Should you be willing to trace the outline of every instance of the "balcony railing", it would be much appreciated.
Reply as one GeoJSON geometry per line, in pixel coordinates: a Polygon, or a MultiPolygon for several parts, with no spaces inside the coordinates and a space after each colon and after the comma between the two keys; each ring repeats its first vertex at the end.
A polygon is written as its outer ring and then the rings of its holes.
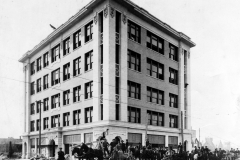
{"type": "Polygon", "coordinates": [[[103,77],[103,64],[101,64],[100,67],[100,77],[103,77]]]}
{"type": "Polygon", "coordinates": [[[116,77],[120,77],[120,65],[118,64],[117,63],[115,69],[116,73],[116,77]]]}
{"type": "Polygon", "coordinates": [[[104,44],[103,43],[103,31],[100,35],[100,45],[104,44]]]}
{"type": "Polygon", "coordinates": [[[120,34],[118,33],[116,33],[116,44],[120,45],[120,34]]]}
{"type": "Polygon", "coordinates": [[[115,97],[115,101],[118,105],[120,102],[120,95],[116,94],[115,97]]]}

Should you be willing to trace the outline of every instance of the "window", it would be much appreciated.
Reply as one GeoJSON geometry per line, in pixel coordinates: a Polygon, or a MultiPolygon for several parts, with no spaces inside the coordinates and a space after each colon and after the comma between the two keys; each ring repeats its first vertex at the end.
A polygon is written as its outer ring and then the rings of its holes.
{"type": "Polygon", "coordinates": [[[35,82],[32,82],[31,85],[31,95],[35,94],[35,82]]]}
{"type": "Polygon", "coordinates": [[[163,39],[148,31],[147,32],[147,47],[153,50],[162,54],[164,54],[164,50],[163,47],[164,41],[163,39]]]}
{"type": "Polygon", "coordinates": [[[75,49],[81,46],[81,29],[79,30],[73,34],[73,49],[75,49]]]}
{"type": "Polygon", "coordinates": [[[135,70],[140,72],[141,70],[141,55],[137,53],[130,50],[128,50],[128,68],[135,70]]]}
{"type": "Polygon", "coordinates": [[[169,44],[170,51],[169,56],[169,58],[173,60],[178,61],[178,47],[175,46],[171,44],[169,44]]]}
{"type": "Polygon", "coordinates": [[[58,127],[60,127],[60,113],[59,115],[55,115],[51,117],[52,124],[51,122],[51,128],[58,127]]]}
{"type": "Polygon", "coordinates": [[[177,95],[170,93],[169,94],[169,100],[170,98],[169,105],[171,107],[178,108],[178,95],[177,95]]]}
{"type": "Polygon", "coordinates": [[[160,63],[158,63],[158,62],[151,59],[147,58],[147,74],[155,78],[161,79],[164,80],[164,65],[160,63]]]}
{"type": "Polygon", "coordinates": [[[68,113],[64,113],[63,116],[63,126],[69,126],[69,120],[70,112],[66,112],[68,113]]]}
{"type": "Polygon", "coordinates": [[[91,69],[92,69],[93,61],[92,62],[93,51],[91,51],[85,54],[85,71],[87,71],[91,69]]]}
{"type": "Polygon", "coordinates": [[[93,27],[93,21],[90,22],[90,23],[85,26],[85,43],[92,39],[93,33],[92,29],[93,27]]]}
{"type": "Polygon", "coordinates": [[[80,118],[81,110],[76,110],[74,111],[73,112],[73,125],[77,125],[80,124],[80,118]]]}
{"type": "Polygon", "coordinates": [[[93,81],[90,82],[86,83],[85,84],[85,99],[87,99],[92,98],[93,94],[93,81]]]}
{"type": "Polygon", "coordinates": [[[47,111],[49,108],[49,98],[45,98],[43,101],[43,111],[47,111]]]}
{"type": "Polygon", "coordinates": [[[31,115],[35,114],[35,103],[32,103],[31,106],[31,115]]]}
{"type": "Polygon", "coordinates": [[[43,128],[44,126],[44,130],[47,129],[48,129],[48,122],[49,118],[47,117],[43,119],[44,123],[44,124],[43,128]]]}
{"type": "Polygon", "coordinates": [[[140,109],[138,108],[128,106],[128,122],[136,123],[140,123],[140,117],[141,119],[140,114],[140,109]]]}
{"type": "Polygon", "coordinates": [[[169,69],[170,74],[169,81],[170,83],[178,85],[178,71],[174,69],[170,68],[169,69]]]}
{"type": "Polygon", "coordinates": [[[37,113],[41,112],[40,111],[41,106],[41,102],[38,101],[36,102],[37,106],[37,113]]]}
{"type": "Polygon", "coordinates": [[[63,79],[64,81],[70,79],[70,63],[68,63],[64,65],[63,68],[63,79]]]}
{"type": "Polygon", "coordinates": [[[60,83],[60,68],[57,69],[52,72],[52,86],[56,85],[56,84],[60,83]]]}
{"type": "Polygon", "coordinates": [[[40,71],[41,69],[41,65],[42,61],[41,63],[41,58],[40,56],[37,60],[37,71],[40,71]]]}
{"type": "Polygon", "coordinates": [[[128,81],[128,97],[135,98],[136,99],[140,99],[141,91],[141,85],[137,83],[130,81],[128,81]]]}
{"type": "Polygon", "coordinates": [[[37,123],[37,131],[39,131],[40,126],[40,122],[38,118],[37,123]]]}
{"type": "Polygon", "coordinates": [[[80,97],[81,95],[80,94],[81,88],[80,84],[79,86],[73,88],[73,102],[79,102],[80,101],[80,97]]]}
{"type": "Polygon", "coordinates": [[[169,125],[170,128],[178,128],[178,116],[174,115],[169,115],[170,120],[169,125]]]}
{"type": "Polygon", "coordinates": [[[60,94],[61,93],[57,94],[51,97],[52,101],[52,107],[51,108],[53,109],[57,107],[60,107],[60,94]]]}
{"type": "Polygon", "coordinates": [[[149,110],[147,111],[148,117],[148,123],[149,125],[160,126],[164,126],[164,114],[159,112],[149,111],[149,110]]]}
{"type": "Polygon", "coordinates": [[[35,129],[35,121],[31,121],[31,131],[32,133],[35,129]]]}
{"type": "Polygon", "coordinates": [[[66,90],[68,91],[64,91],[63,94],[63,105],[68,105],[69,103],[69,98],[70,90],[66,90]]]}
{"type": "Polygon", "coordinates": [[[164,105],[164,91],[159,90],[154,88],[148,87],[147,88],[147,101],[150,102],[158,104],[164,105]]]}
{"type": "Polygon", "coordinates": [[[89,123],[92,122],[93,114],[93,107],[88,107],[90,108],[85,108],[85,123],[89,123]]]}
{"type": "Polygon", "coordinates": [[[58,59],[60,59],[60,45],[58,44],[57,46],[52,49],[52,63],[56,61],[58,59]]]}
{"type": "Polygon", "coordinates": [[[37,81],[37,92],[40,92],[41,90],[41,79],[40,77],[37,81]]]}
{"type": "Polygon", "coordinates": [[[47,67],[49,64],[49,59],[48,61],[49,53],[48,52],[44,54],[43,57],[43,67],[47,67]]]}
{"type": "Polygon", "coordinates": [[[73,61],[73,66],[74,64],[73,69],[73,76],[79,75],[80,73],[81,68],[80,65],[81,60],[81,56],[79,57],[74,60],[73,61]]]}
{"type": "Polygon", "coordinates": [[[70,53],[70,37],[66,38],[63,42],[63,56],[67,55],[66,54],[70,53]]]}
{"type": "Polygon", "coordinates": [[[48,87],[48,74],[44,76],[43,79],[43,89],[47,89],[48,87]]]}
{"type": "Polygon", "coordinates": [[[32,62],[31,65],[31,75],[35,74],[35,62],[32,62]]]}
{"type": "Polygon", "coordinates": [[[141,37],[141,30],[140,26],[139,26],[133,22],[129,20],[128,21],[128,38],[137,42],[140,43],[141,37]]]}

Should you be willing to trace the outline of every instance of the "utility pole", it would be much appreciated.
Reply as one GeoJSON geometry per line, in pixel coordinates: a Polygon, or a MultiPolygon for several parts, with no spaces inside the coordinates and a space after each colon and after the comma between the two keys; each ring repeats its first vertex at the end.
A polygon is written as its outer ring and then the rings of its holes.
{"type": "Polygon", "coordinates": [[[181,128],[182,142],[182,146],[183,148],[181,149],[184,149],[184,142],[183,129],[183,112],[181,110],[181,128]]]}
{"type": "Polygon", "coordinates": [[[199,148],[200,146],[200,127],[199,129],[199,148]]]}

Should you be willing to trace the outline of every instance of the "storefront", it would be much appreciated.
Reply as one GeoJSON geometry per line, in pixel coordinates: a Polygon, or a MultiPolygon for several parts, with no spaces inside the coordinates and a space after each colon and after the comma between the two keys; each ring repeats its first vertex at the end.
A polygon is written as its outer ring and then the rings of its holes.
{"type": "Polygon", "coordinates": [[[64,144],[64,148],[65,150],[64,149],[65,154],[71,154],[70,151],[71,153],[71,149],[69,149],[73,146],[81,143],[81,134],[78,134],[74,135],[66,135],[62,138],[64,138],[63,142],[64,144]]]}
{"type": "Polygon", "coordinates": [[[128,139],[129,145],[134,146],[140,145],[138,144],[141,143],[142,145],[142,134],[136,133],[128,133],[128,139]]]}
{"type": "Polygon", "coordinates": [[[176,136],[169,136],[168,139],[168,147],[172,147],[173,149],[177,150],[178,146],[178,137],[176,136]]]}
{"type": "Polygon", "coordinates": [[[151,144],[153,148],[165,147],[165,136],[163,135],[148,135],[148,139],[150,144],[151,144]]]}

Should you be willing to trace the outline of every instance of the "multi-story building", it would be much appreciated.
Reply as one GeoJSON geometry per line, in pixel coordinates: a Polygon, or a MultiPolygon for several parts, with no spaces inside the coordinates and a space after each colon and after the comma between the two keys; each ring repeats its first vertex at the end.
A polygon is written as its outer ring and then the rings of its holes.
{"type": "Polygon", "coordinates": [[[170,146],[174,148],[182,141],[181,130],[181,124],[183,124],[183,135],[186,149],[191,147],[191,130],[190,75],[190,48],[196,46],[189,37],[182,33],[175,30],[129,0],[93,0],[65,23],[59,27],[19,60],[24,66],[24,122],[23,149],[23,157],[29,157],[37,151],[39,131],[41,129],[41,152],[50,157],[56,156],[57,148],[62,147],[65,153],[69,153],[70,145],[82,142],[88,143],[94,141],[101,136],[103,132],[107,131],[106,140],[110,141],[114,138],[128,140],[131,145],[141,143],[145,145],[146,137],[153,146],[170,146]],[[40,111],[42,116],[41,121],[38,120],[40,111]],[[183,115],[183,123],[181,123],[181,111],[183,115]]]}

